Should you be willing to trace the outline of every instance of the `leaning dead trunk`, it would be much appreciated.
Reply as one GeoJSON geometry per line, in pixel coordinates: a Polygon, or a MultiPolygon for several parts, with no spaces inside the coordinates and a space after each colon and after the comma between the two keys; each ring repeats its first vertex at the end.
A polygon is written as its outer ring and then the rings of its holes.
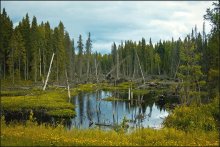
{"type": "Polygon", "coordinates": [[[98,68],[98,65],[96,59],[95,60],[95,67],[96,79],[97,84],[98,82],[98,70],[97,72],[98,68]]]}
{"type": "Polygon", "coordinates": [[[91,56],[87,56],[87,83],[89,79],[89,73],[90,65],[89,61],[90,63],[89,57],[91,56]]]}
{"type": "Polygon", "coordinates": [[[41,78],[42,70],[41,67],[42,69],[41,64],[41,52],[39,47],[39,73],[41,78]]]}
{"type": "Polygon", "coordinates": [[[131,91],[129,87],[128,92],[128,100],[130,100],[131,92],[130,94],[131,91]]]}
{"type": "Polygon", "coordinates": [[[141,72],[144,83],[145,85],[145,80],[143,72],[141,66],[139,59],[139,57],[136,50],[135,49],[136,53],[136,54],[138,61],[141,72]]]}
{"type": "Polygon", "coordinates": [[[47,76],[43,89],[44,91],[46,88],[46,87],[49,77],[51,70],[51,68],[53,60],[55,54],[53,53],[50,64],[47,76]]]}
{"type": "Polygon", "coordinates": [[[116,67],[117,65],[117,70],[116,75],[117,81],[119,78],[119,55],[117,51],[117,61],[116,65],[117,63],[116,67]]]}
{"type": "Polygon", "coordinates": [[[160,67],[158,62],[158,73],[160,76],[160,67]]]}
{"type": "Polygon", "coordinates": [[[70,101],[70,97],[71,99],[70,93],[69,82],[68,81],[67,70],[65,70],[66,80],[67,87],[68,91],[69,103],[70,101]]]}

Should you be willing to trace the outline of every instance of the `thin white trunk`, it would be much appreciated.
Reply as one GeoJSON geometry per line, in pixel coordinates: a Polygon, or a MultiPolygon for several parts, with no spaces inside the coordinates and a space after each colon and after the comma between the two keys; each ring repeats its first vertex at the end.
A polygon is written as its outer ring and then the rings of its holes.
{"type": "Polygon", "coordinates": [[[42,83],[46,82],[45,81],[45,77],[46,65],[45,58],[44,49],[43,51],[43,56],[42,54],[43,58],[42,56],[43,62],[43,70],[42,83]]]}
{"type": "MultiPolygon", "coordinates": [[[[89,57],[87,57],[88,59],[87,59],[87,80],[89,79],[89,68],[90,68],[90,65],[89,62],[90,60],[89,60],[89,57]]],[[[87,82],[88,82],[88,81],[87,82]]]]}
{"type": "MultiPolygon", "coordinates": [[[[115,70],[116,67],[117,69],[117,65],[116,65],[112,67],[111,71],[106,74],[106,77],[110,74],[115,70]]],[[[127,57],[123,59],[119,64],[120,65],[125,61],[127,57]]]]}
{"type": "Polygon", "coordinates": [[[131,105],[133,105],[133,92],[131,92],[131,105]]]}
{"type": "Polygon", "coordinates": [[[144,83],[145,83],[145,79],[143,73],[139,59],[139,57],[136,50],[135,50],[138,61],[141,72],[144,83]]]}
{"type": "Polygon", "coordinates": [[[40,70],[39,68],[40,76],[40,78],[42,73],[41,70],[41,60],[40,47],[39,49],[39,58],[40,66],[39,64],[40,68],[39,66],[40,70]]]}
{"type": "Polygon", "coordinates": [[[44,91],[46,88],[46,87],[49,77],[51,70],[51,68],[53,60],[55,54],[53,53],[50,64],[47,76],[43,89],[44,91]]]}
{"type": "Polygon", "coordinates": [[[96,80],[98,84],[98,78],[97,71],[98,67],[96,59],[95,60],[95,66],[96,76],[96,80]]]}
{"type": "Polygon", "coordinates": [[[68,93],[69,101],[70,103],[71,94],[70,93],[69,82],[68,81],[67,70],[65,70],[66,78],[67,85],[68,93]]]}
{"type": "Polygon", "coordinates": [[[118,81],[119,77],[119,56],[117,51],[117,64],[116,62],[117,66],[117,74],[116,72],[117,75],[116,76],[118,81]]]}
{"type": "Polygon", "coordinates": [[[160,67],[158,62],[158,73],[160,76],[160,67]]]}
{"type": "Polygon", "coordinates": [[[130,95],[131,91],[129,87],[128,92],[128,100],[130,100],[130,99],[131,93],[130,95]]]}

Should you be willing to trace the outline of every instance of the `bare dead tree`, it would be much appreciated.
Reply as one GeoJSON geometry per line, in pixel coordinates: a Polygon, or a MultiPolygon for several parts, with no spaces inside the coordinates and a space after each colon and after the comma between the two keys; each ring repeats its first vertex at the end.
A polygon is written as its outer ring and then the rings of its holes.
{"type": "Polygon", "coordinates": [[[51,67],[53,62],[53,60],[55,53],[53,53],[50,64],[47,76],[43,89],[45,91],[49,77],[51,71],[51,67]]]}
{"type": "Polygon", "coordinates": [[[145,80],[143,72],[141,66],[139,59],[139,57],[136,50],[135,50],[138,61],[141,72],[144,83],[145,83],[145,80]]]}
{"type": "Polygon", "coordinates": [[[70,102],[71,95],[70,92],[69,84],[68,79],[67,70],[65,68],[66,81],[68,93],[69,101],[70,102]]]}

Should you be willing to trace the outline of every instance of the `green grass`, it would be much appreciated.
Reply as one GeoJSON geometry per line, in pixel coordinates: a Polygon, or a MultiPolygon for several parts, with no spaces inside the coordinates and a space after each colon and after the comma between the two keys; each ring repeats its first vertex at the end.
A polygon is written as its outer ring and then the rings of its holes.
{"type": "Polygon", "coordinates": [[[73,104],[69,103],[68,104],[67,92],[59,89],[55,90],[57,91],[49,91],[35,90],[29,91],[30,95],[16,96],[5,96],[1,97],[2,110],[4,111],[17,112],[21,112],[25,110],[32,110],[37,111],[44,110],[48,114],[54,116],[63,116],[65,117],[74,116],[74,108],[73,104]]]}
{"type": "Polygon", "coordinates": [[[194,145],[192,146],[201,145],[205,146],[210,145],[219,145],[219,135],[217,131],[213,131],[207,132],[197,130],[193,132],[188,133],[174,128],[164,128],[160,130],[156,130],[148,128],[142,129],[138,129],[134,132],[128,134],[122,131],[118,132],[112,131],[103,131],[96,129],[90,129],[82,130],[74,129],[70,131],[64,129],[62,124],[55,128],[44,124],[38,125],[32,122],[27,122],[26,126],[19,124],[6,125],[2,119],[1,124],[1,146],[77,146],[91,146],[95,145],[104,146],[130,146],[134,145],[139,146],[159,146],[163,145],[172,146],[185,146],[194,145]]]}
{"type": "MultiPolygon", "coordinates": [[[[59,88],[49,87],[46,91],[42,91],[42,89],[36,88],[34,88],[26,90],[12,90],[14,91],[6,90],[2,91],[2,95],[1,99],[2,109],[4,111],[16,113],[19,112],[34,110],[35,112],[37,111],[46,112],[44,113],[51,116],[64,117],[72,117],[75,115],[74,108],[73,104],[69,103],[68,101],[67,90],[66,90],[59,88]]],[[[80,92],[88,92],[93,91],[99,88],[97,84],[93,84],[89,83],[90,84],[80,84],[76,87],[71,89],[71,94],[72,96],[76,95],[80,92]]],[[[23,84],[23,85],[27,85],[30,83],[28,82],[24,83],[23,84]]],[[[7,88],[8,84],[4,84],[7,88]]],[[[3,83],[7,83],[7,80],[6,82],[3,83]]]]}
{"type": "MultiPolygon", "coordinates": [[[[8,90],[2,91],[2,96],[1,100],[2,106],[2,110],[5,112],[12,112],[14,113],[31,111],[32,110],[35,112],[43,112],[48,115],[52,116],[67,117],[73,116],[75,115],[74,108],[73,104],[69,103],[68,104],[68,100],[67,91],[63,89],[59,88],[49,87],[46,91],[42,91],[42,89],[36,88],[29,89],[25,90],[14,90],[12,91],[8,90]]],[[[99,89],[103,89],[107,88],[108,90],[117,88],[119,90],[127,90],[127,88],[132,84],[128,82],[118,84],[117,87],[113,87],[110,85],[106,83],[94,84],[90,83],[86,84],[80,84],[75,87],[71,89],[71,96],[76,95],[81,92],[89,92],[94,91],[99,89]]],[[[30,84],[30,82],[25,82],[21,85],[26,85],[30,84]]],[[[106,99],[108,100],[117,100],[110,98],[112,99],[106,99]]],[[[122,100],[120,99],[116,99],[118,100],[122,100]]]]}
{"type": "Polygon", "coordinates": [[[17,88],[15,87],[19,88],[21,87],[32,86],[33,85],[33,81],[29,80],[25,80],[15,79],[15,81],[16,81],[13,85],[12,78],[11,78],[7,77],[9,78],[3,79],[2,78],[1,83],[2,89],[10,87],[11,88],[17,88]]]}
{"type": "Polygon", "coordinates": [[[150,92],[146,89],[133,89],[132,92],[137,95],[144,95],[150,92]]]}
{"type": "Polygon", "coordinates": [[[29,91],[25,90],[14,90],[12,91],[1,91],[1,96],[21,96],[28,95],[29,91]]]}
{"type": "Polygon", "coordinates": [[[70,90],[77,92],[88,92],[95,91],[98,87],[98,85],[96,84],[89,83],[87,84],[82,84],[76,85],[78,86],[70,90]]]}
{"type": "MultiPolygon", "coordinates": [[[[52,87],[47,89],[45,92],[40,89],[34,88],[26,90],[3,91],[2,92],[2,109],[7,111],[16,112],[26,110],[30,110],[32,109],[36,111],[40,110],[44,110],[47,114],[54,116],[74,116],[73,105],[69,103],[68,104],[67,91],[65,90],[60,88],[56,88],[52,87]]],[[[88,92],[98,90],[98,89],[102,89],[111,91],[118,90],[116,91],[128,92],[128,88],[132,85],[133,89],[136,87],[135,83],[129,82],[124,82],[114,86],[107,83],[91,84],[93,83],[84,84],[80,84],[76,87],[71,89],[71,96],[76,95],[80,92],[88,92]]],[[[134,89],[132,91],[135,95],[144,94],[148,94],[150,90],[142,89],[134,89]]],[[[161,93],[165,90],[155,89],[154,90],[157,95],[161,93]]],[[[120,100],[122,99],[109,98],[104,100],[107,100],[112,101],[116,100],[120,100]]],[[[31,83],[27,81],[27,82],[23,83],[23,85],[27,85],[31,83]]]]}
{"type": "MultiPolygon", "coordinates": [[[[38,111],[42,112],[42,109],[44,113],[51,116],[66,117],[72,117],[75,115],[74,108],[73,104],[72,104],[68,102],[67,90],[59,88],[49,87],[46,91],[42,91],[42,89],[36,88],[34,88],[26,90],[12,90],[14,91],[6,90],[2,91],[1,103],[2,105],[2,110],[6,112],[11,112],[16,113],[20,112],[33,110],[34,112],[38,111]]],[[[71,89],[71,94],[72,96],[76,95],[80,92],[87,92],[94,91],[100,87],[102,86],[95,84],[88,83],[90,84],[80,84],[76,87],[71,89]]],[[[22,84],[25,85],[26,83],[22,84]]],[[[8,82],[3,82],[6,83],[8,82]]]]}
{"type": "MultiPolygon", "coordinates": [[[[211,103],[198,106],[190,105],[192,106],[186,106],[176,107],[172,113],[165,119],[164,123],[165,127],[159,130],[149,129],[151,128],[138,129],[131,133],[124,133],[123,128],[117,132],[113,130],[109,131],[104,131],[96,129],[91,129],[81,130],[75,129],[68,131],[61,125],[54,127],[44,124],[39,125],[35,122],[29,121],[24,125],[19,123],[13,123],[6,125],[2,116],[1,121],[1,146],[76,146],[74,145],[89,146],[95,145],[104,146],[131,146],[133,145],[140,146],[196,146],[200,145],[207,146],[219,146],[219,117],[220,119],[219,110],[219,97],[216,97],[211,103]]],[[[67,91],[62,89],[52,89],[44,92],[41,90],[36,89],[30,91],[24,95],[20,92],[5,91],[5,96],[1,97],[2,105],[2,109],[9,111],[35,110],[45,109],[47,114],[54,116],[71,116],[76,114],[73,112],[74,106],[68,102],[67,91]]],[[[71,94],[75,95],[80,92],[85,91],[91,91],[105,87],[113,88],[112,86],[107,84],[87,84],[85,85],[79,85],[78,87],[71,89],[71,94]]],[[[126,83],[116,87],[126,90],[128,83],[126,83]]],[[[135,91],[139,93],[143,91],[135,91]]],[[[115,98],[111,99],[115,101],[115,98]]]]}
{"type": "Polygon", "coordinates": [[[126,91],[127,92],[129,88],[130,87],[134,88],[136,84],[132,82],[124,82],[120,83],[114,86],[113,84],[103,83],[98,86],[102,88],[101,89],[108,91],[116,91],[114,90],[122,91],[126,91]]]}

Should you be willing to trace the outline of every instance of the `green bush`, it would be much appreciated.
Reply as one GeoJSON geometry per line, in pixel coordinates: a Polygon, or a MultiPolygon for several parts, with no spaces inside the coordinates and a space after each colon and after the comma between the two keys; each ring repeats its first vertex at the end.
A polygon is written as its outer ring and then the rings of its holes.
{"type": "Polygon", "coordinates": [[[182,106],[175,108],[175,109],[172,114],[171,114],[165,119],[164,124],[167,127],[172,127],[186,131],[194,130],[199,129],[206,131],[218,130],[217,129],[218,127],[217,126],[219,122],[219,102],[218,98],[216,98],[209,104],[204,104],[198,107],[196,106],[190,105],[192,106],[182,106]]]}

